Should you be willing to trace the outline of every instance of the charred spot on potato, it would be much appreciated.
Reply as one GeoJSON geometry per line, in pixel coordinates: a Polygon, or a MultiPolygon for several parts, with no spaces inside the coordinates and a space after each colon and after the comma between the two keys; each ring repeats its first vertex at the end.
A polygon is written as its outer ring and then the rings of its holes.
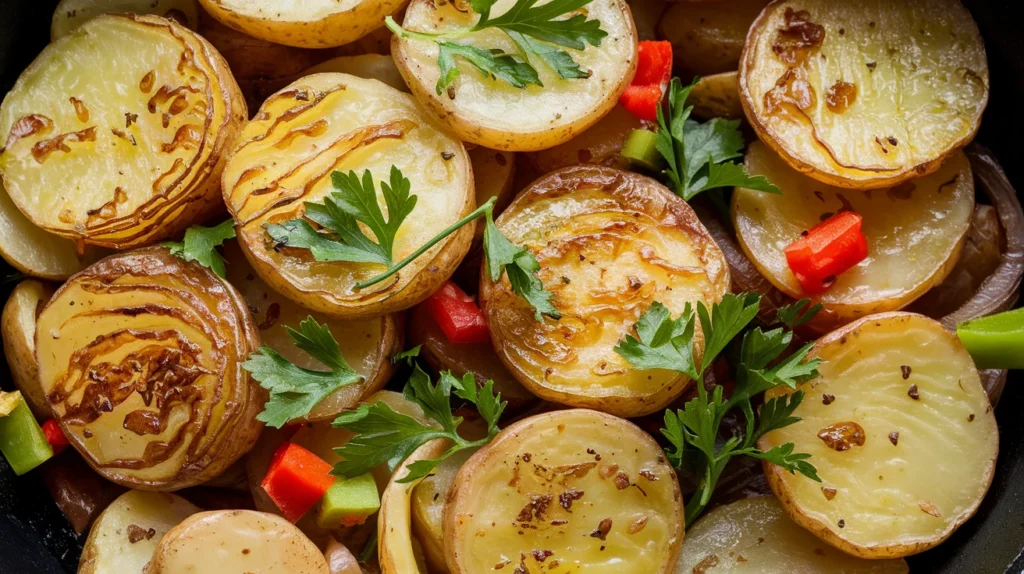
{"type": "Polygon", "coordinates": [[[596,529],[590,533],[590,537],[597,538],[602,541],[606,540],[607,535],[610,531],[612,526],[612,518],[603,518],[596,529]]]}
{"type": "Polygon", "coordinates": [[[785,63],[790,66],[795,66],[806,61],[808,55],[818,49],[824,41],[826,34],[825,28],[811,21],[809,12],[804,10],[796,11],[787,6],[784,16],[786,22],[777,31],[776,39],[772,45],[773,52],[785,63]]]}
{"type": "Polygon", "coordinates": [[[830,487],[826,487],[822,486],[821,490],[826,499],[830,501],[836,496],[837,492],[835,488],[830,487]]]}
{"type": "Polygon", "coordinates": [[[942,515],[940,510],[931,502],[927,500],[921,500],[918,504],[921,510],[925,513],[937,518],[940,518],[942,515]]]}
{"type": "Polygon", "coordinates": [[[584,495],[584,491],[573,489],[571,489],[564,492],[559,495],[559,505],[568,512],[571,509],[573,502],[581,499],[584,495]]]}
{"type": "Polygon", "coordinates": [[[845,82],[840,80],[833,84],[826,93],[825,100],[826,104],[830,111],[837,114],[842,114],[853,105],[856,100],[857,94],[857,88],[856,84],[845,82]]]}
{"type": "Polygon", "coordinates": [[[911,384],[908,389],[907,394],[911,399],[915,400],[919,400],[920,396],[918,388],[916,384],[911,384]]]}
{"type": "Polygon", "coordinates": [[[719,557],[714,554],[710,554],[701,560],[692,570],[693,574],[705,574],[710,569],[719,565],[720,561],[719,557]]]}
{"type": "Polygon", "coordinates": [[[831,425],[820,430],[817,435],[829,448],[840,452],[848,450],[854,446],[863,446],[865,439],[865,433],[863,427],[855,422],[839,422],[831,425]]]}
{"type": "Polygon", "coordinates": [[[129,524],[127,528],[128,539],[129,543],[134,544],[140,541],[153,539],[157,531],[153,528],[146,529],[134,524],[129,524]]]}
{"type": "Polygon", "coordinates": [[[822,403],[825,405],[829,405],[833,403],[835,399],[835,396],[831,394],[827,393],[826,393],[822,395],[822,403]]]}
{"type": "Polygon", "coordinates": [[[897,446],[899,437],[899,432],[893,432],[889,433],[888,437],[891,443],[895,446],[897,446]]]}

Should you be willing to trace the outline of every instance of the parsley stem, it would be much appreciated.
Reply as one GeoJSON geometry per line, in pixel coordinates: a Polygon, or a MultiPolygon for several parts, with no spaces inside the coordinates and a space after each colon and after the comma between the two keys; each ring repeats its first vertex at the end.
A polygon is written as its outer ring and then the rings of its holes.
{"type": "Polygon", "coordinates": [[[410,31],[405,29],[400,25],[389,15],[385,20],[386,27],[395,34],[403,38],[410,39],[415,39],[436,42],[447,39],[462,37],[473,31],[473,29],[439,33],[429,33],[410,31]]]}
{"type": "Polygon", "coordinates": [[[418,249],[395,264],[381,275],[356,284],[356,289],[359,290],[376,284],[388,278],[396,273],[441,241],[462,227],[483,215],[491,213],[496,202],[496,198],[492,197],[486,202],[441,232],[418,249]]]}

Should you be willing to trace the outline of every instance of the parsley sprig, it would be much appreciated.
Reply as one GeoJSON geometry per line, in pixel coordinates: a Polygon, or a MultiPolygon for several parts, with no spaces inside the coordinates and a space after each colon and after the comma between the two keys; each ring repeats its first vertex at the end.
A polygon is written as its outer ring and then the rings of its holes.
{"type": "Polygon", "coordinates": [[[455,58],[463,59],[488,77],[498,79],[520,89],[530,85],[543,86],[534,63],[539,61],[550,67],[563,79],[589,78],[591,72],[582,70],[571,54],[561,48],[582,51],[589,45],[597,47],[608,33],[601,29],[599,21],[577,12],[593,0],[556,0],[537,6],[538,0],[518,0],[512,8],[498,17],[491,18],[490,12],[495,0],[471,0],[472,10],[480,15],[477,23],[470,28],[438,33],[417,32],[404,29],[389,16],[385,21],[388,28],[400,37],[431,41],[439,44],[438,63],[441,73],[435,88],[438,96],[446,91],[453,97],[452,84],[461,73],[455,58]],[[488,28],[504,31],[517,47],[519,53],[506,53],[500,50],[490,50],[451,41],[488,28]]]}
{"type": "Polygon", "coordinates": [[[425,424],[410,416],[396,412],[382,401],[372,405],[363,404],[354,410],[343,413],[333,421],[333,426],[347,429],[356,434],[345,445],[334,450],[344,459],[335,465],[333,474],[352,477],[367,473],[379,464],[386,463],[392,473],[415,450],[428,441],[441,438],[449,440],[454,444],[438,458],[416,461],[407,467],[408,473],[397,482],[406,483],[426,476],[441,462],[458,451],[485,445],[499,433],[498,422],[507,404],[501,400],[501,393],[494,393],[492,380],[478,388],[473,373],[467,373],[461,380],[444,371],[434,385],[427,374],[417,365],[405,388],[404,396],[420,406],[433,424],[425,424]],[[457,397],[473,404],[488,426],[487,437],[469,442],[457,433],[464,418],[454,416],[451,407],[452,393],[457,397]]]}
{"type": "Polygon", "coordinates": [[[213,227],[208,227],[197,225],[187,228],[182,242],[162,242],[161,246],[168,248],[171,254],[187,261],[194,261],[210,269],[221,278],[226,278],[226,267],[225,260],[216,250],[223,242],[236,236],[233,220],[229,219],[213,227]]]}
{"type": "Polygon", "coordinates": [[[768,389],[783,385],[795,389],[797,384],[816,376],[820,359],[806,359],[810,344],[781,359],[793,340],[793,332],[781,327],[766,331],[759,327],[747,331],[742,338],[734,392],[727,400],[720,385],[709,394],[703,383],[704,374],[713,362],[756,316],[761,296],[728,294],[709,311],[701,301],[695,311],[688,304],[679,318],[671,319],[668,309],[656,301],[635,324],[636,338],[628,334],[615,351],[638,369],[667,369],[686,374],[695,380],[698,395],[678,411],[666,410],[662,432],[672,446],[666,453],[673,465],[700,478],[698,488],[685,507],[686,524],[691,525],[707,506],[718,480],[731,456],[745,455],[770,461],[792,472],[798,472],[820,483],[815,467],[807,461],[810,455],[795,452],[792,442],[762,452],[755,445],[765,433],[799,422],[792,414],[803,400],[803,391],[767,400],[756,418],[751,400],[768,389]],[[726,414],[736,407],[745,415],[746,431],[721,443],[718,439],[720,426],[726,414]],[[698,322],[704,341],[700,362],[695,359],[696,329],[698,322]]]}

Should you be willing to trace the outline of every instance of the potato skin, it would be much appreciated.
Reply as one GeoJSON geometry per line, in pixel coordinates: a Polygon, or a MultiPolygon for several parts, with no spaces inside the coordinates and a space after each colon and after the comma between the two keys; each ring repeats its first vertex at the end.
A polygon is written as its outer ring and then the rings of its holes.
{"type": "Polygon", "coordinates": [[[408,483],[396,482],[408,473],[408,466],[417,461],[441,457],[452,443],[445,439],[436,439],[422,445],[411,454],[394,472],[382,496],[377,524],[378,542],[378,553],[382,574],[415,574],[421,572],[413,541],[412,526],[411,499],[413,491],[424,478],[408,483]]]}
{"type": "Polygon", "coordinates": [[[35,353],[35,321],[43,306],[47,303],[54,293],[54,287],[33,279],[20,282],[11,293],[3,308],[2,318],[0,318],[0,331],[3,341],[3,350],[11,371],[11,376],[15,386],[22,394],[37,420],[52,418],[52,412],[38,380],[38,365],[35,353]]]}
{"type": "Polygon", "coordinates": [[[658,23],[659,37],[671,41],[675,58],[674,67],[701,76],[723,73],[737,68],[748,29],[770,0],[729,0],[696,4],[692,2],[671,2],[658,23]]]}

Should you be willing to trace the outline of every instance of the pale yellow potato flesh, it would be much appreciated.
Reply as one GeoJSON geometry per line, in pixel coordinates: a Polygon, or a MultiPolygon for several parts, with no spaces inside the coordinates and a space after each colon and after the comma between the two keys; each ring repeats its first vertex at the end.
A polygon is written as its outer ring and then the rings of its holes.
{"type": "MultiPolygon", "coordinates": [[[[425,40],[395,37],[392,42],[392,55],[415,98],[443,121],[448,128],[465,141],[492,148],[509,151],[533,151],[556,146],[582,132],[610,111],[632,79],[636,67],[637,37],[629,9],[624,0],[595,0],[585,7],[588,19],[597,19],[608,34],[598,47],[587,45],[584,51],[568,50],[581,69],[592,71],[592,76],[582,79],[563,79],[550,67],[540,61],[533,62],[543,86],[530,85],[524,88],[517,88],[503,81],[487,78],[465,61],[456,60],[461,73],[448,90],[438,95],[436,87],[440,74],[437,43],[425,40]]],[[[436,6],[432,0],[412,0],[401,25],[408,31],[434,33],[471,28],[479,17],[472,12],[460,12],[452,2],[436,6]]],[[[456,42],[484,49],[500,49],[507,53],[519,53],[516,46],[505,32],[490,28],[459,38],[456,42]]],[[[515,4],[515,0],[497,0],[490,11],[492,19],[504,14],[515,4]]]]}
{"type": "Polygon", "coordinates": [[[629,572],[659,574],[673,571],[683,539],[683,502],[676,475],[656,441],[630,422],[592,410],[572,409],[532,416],[508,427],[460,468],[449,491],[444,514],[446,563],[453,574],[470,574],[518,569],[532,573],[553,571],[598,574],[629,572]]]}
{"type": "MultiPolygon", "coordinates": [[[[766,477],[789,516],[821,539],[847,553],[864,558],[907,557],[938,545],[974,514],[989,487],[994,473],[999,441],[995,417],[973,361],[958,339],[934,320],[912,313],[887,313],[866,317],[818,340],[809,356],[822,359],[818,377],[799,386],[807,395],[792,415],[803,420],[765,435],[757,444],[762,451],[791,442],[797,452],[810,454],[821,483],[765,462],[766,477]]],[[[793,391],[781,386],[765,393],[768,399],[793,391]]]]}
{"type": "Polygon", "coordinates": [[[103,511],[92,525],[79,562],[78,574],[142,573],[153,557],[159,542],[165,533],[201,509],[176,494],[131,490],[116,499],[103,511]]]}
{"type": "Polygon", "coordinates": [[[782,154],[791,165],[824,182],[848,188],[878,188],[935,171],[945,156],[972,140],[988,100],[989,74],[983,42],[971,15],[958,0],[787,0],[771,3],[752,28],[740,64],[740,89],[746,114],[761,139],[782,154]]]}
{"type": "Polygon", "coordinates": [[[412,532],[423,548],[423,552],[432,572],[448,572],[444,550],[445,535],[443,517],[447,494],[456,474],[465,462],[479,449],[473,448],[461,450],[452,455],[435,467],[431,474],[416,484],[411,493],[411,518],[412,532]]]}
{"type": "Polygon", "coordinates": [[[0,175],[13,202],[33,223],[52,233],[98,245],[120,249],[143,245],[176,235],[186,227],[220,210],[219,181],[224,152],[246,118],[246,106],[224,60],[204,39],[175,22],[157,16],[100,15],[48,46],[21,75],[0,106],[0,175]]]}
{"type": "Polygon", "coordinates": [[[305,71],[304,76],[319,73],[342,73],[364,78],[377,80],[405,93],[410,91],[393,60],[388,54],[361,54],[352,56],[341,56],[327,60],[312,67],[305,71]]]}
{"type": "Polygon", "coordinates": [[[956,152],[933,174],[886,189],[853,191],[827,186],[794,170],[764,144],[755,141],[748,149],[745,163],[750,173],[766,176],[782,190],[782,195],[767,194],[749,189],[737,189],[732,199],[732,217],[738,241],[745,254],[773,285],[791,297],[800,298],[806,296],[788,266],[783,249],[824,218],[843,209],[851,209],[863,217],[862,230],[867,239],[868,257],[853,268],[839,275],[832,287],[814,299],[824,304],[824,310],[815,317],[813,324],[818,330],[827,330],[867,314],[901,309],[945,279],[956,264],[969,229],[974,207],[974,183],[969,163],[964,153],[956,152]]]}
{"type": "Polygon", "coordinates": [[[258,331],[242,298],[233,287],[197,263],[187,263],[158,246],[110,256],[71,278],[52,298],[36,320],[36,351],[40,383],[55,417],[71,444],[100,475],[123,486],[152,490],[174,490],[202,483],[222,473],[253,446],[263,425],[254,418],[263,408],[267,395],[240,365],[259,347],[258,331]]]}
{"type": "Polygon", "coordinates": [[[18,284],[12,291],[4,306],[0,326],[2,337],[4,355],[10,368],[11,378],[15,386],[22,394],[36,418],[41,421],[52,417],[51,409],[39,382],[38,367],[35,350],[36,320],[43,307],[52,297],[54,290],[53,286],[34,280],[26,280],[18,284]]]}
{"type": "Polygon", "coordinates": [[[330,48],[356,41],[383,26],[385,17],[396,13],[405,5],[403,0],[199,0],[203,7],[212,15],[224,24],[251,36],[274,43],[305,48],[330,48]]]}
{"type": "Polygon", "coordinates": [[[160,540],[152,561],[146,570],[146,574],[223,574],[227,572],[250,572],[264,574],[329,574],[327,562],[320,550],[297,528],[277,515],[247,510],[222,510],[194,514],[165,534],[160,540]]]}
{"type": "Polygon", "coordinates": [[[659,22],[658,27],[659,36],[673,44],[674,67],[700,75],[716,74],[737,69],[748,30],[769,0],[730,0],[703,3],[681,2],[671,2],[659,22]]]}
{"type": "Polygon", "coordinates": [[[720,73],[700,78],[699,82],[692,88],[686,104],[693,106],[694,115],[704,118],[722,117],[732,119],[738,119],[743,118],[743,110],[739,95],[738,80],[738,73],[734,71],[720,73]]]}
{"type": "Polygon", "coordinates": [[[309,311],[273,290],[262,281],[249,264],[236,241],[229,241],[222,250],[227,261],[227,279],[240,293],[246,301],[258,328],[262,346],[270,347],[298,367],[315,370],[327,370],[326,366],[298,348],[286,328],[298,329],[301,322],[310,317],[329,328],[349,366],[362,378],[361,382],[340,388],[313,407],[305,419],[311,422],[332,420],[343,411],[355,407],[360,400],[382,388],[394,371],[390,358],[403,348],[404,331],[402,318],[396,314],[358,320],[342,321],[309,311]]]}
{"type": "Polygon", "coordinates": [[[149,14],[172,19],[192,30],[198,29],[199,11],[197,0],[61,0],[54,12],[50,32],[50,40],[54,41],[66,35],[91,18],[104,14],[119,14],[126,13],[149,14]]]}
{"type": "Polygon", "coordinates": [[[612,167],[625,167],[625,163],[620,155],[622,149],[628,136],[632,131],[643,127],[641,120],[621,106],[617,105],[605,116],[587,130],[570,140],[551,148],[531,153],[526,156],[542,174],[578,164],[594,164],[612,167]]]}
{"type": "Polygon", "coordinates": [[[823,543],[790,519],[774,497],[743,499],[711,510],[688,530],[674,574],[691,574],[696,571],[705,574],[759,574],[763,573],[816,574],[824,572],[840,572],[846,574],[906,574],[910,570],[904,560],[867,560],[850,556],[823,543]]]}
{"type": "Polygon", "coordinates": [[[396,233],[393,260],[400,261],[474,208],[473,173],[464,147],[417,107],[411,97],[378,81],[337,73],[305,76],[268,99],[237,140],[229,156],[223,177],[223,194],[229,210],[237,222],[240,242],[255,270],[268,285],[306,308],[339,318],[351,319],[373,317],[411,307],[436,290],[451,274],[469,248],[474,231],[472,223],[444,239],[395,276],[357,292],[355,283],[381,275],[386,269],[378,264],[315,261],[309,249],[277,249],[263,226],[268,223],[281,223],[304,216],[306,202],[320,202],[334,190],[330,176],[332,171],[372,172],[379,203],[384,206],[380,182],[387,182],[393,165],[411,181],[411,193],[419,197],[415,209],[396,233]]]}
{"type": "Polygon", "coordinates": [[[675,317],[689,304],[718,302],[730,287],[729,272],[724,256],[686,203],[653,179],[616,169],[596,166],[577,166],[549,174],[518,195],[495,223],[511,242],[530,251],[541,265],[538,274],[562,318],[535,320],[533,308],[513,291],[505,275],[495,284],[484,270],[481,276],[480,303],[487,316],[493,347],[514,377],[529,390],[543,399],[572,406],[593,408],[621,416],[638,416],[662,409],[685,390],[691,379],[671,370],[637,370],[613,350],[655,300],[664,304],[675,317]]]}

